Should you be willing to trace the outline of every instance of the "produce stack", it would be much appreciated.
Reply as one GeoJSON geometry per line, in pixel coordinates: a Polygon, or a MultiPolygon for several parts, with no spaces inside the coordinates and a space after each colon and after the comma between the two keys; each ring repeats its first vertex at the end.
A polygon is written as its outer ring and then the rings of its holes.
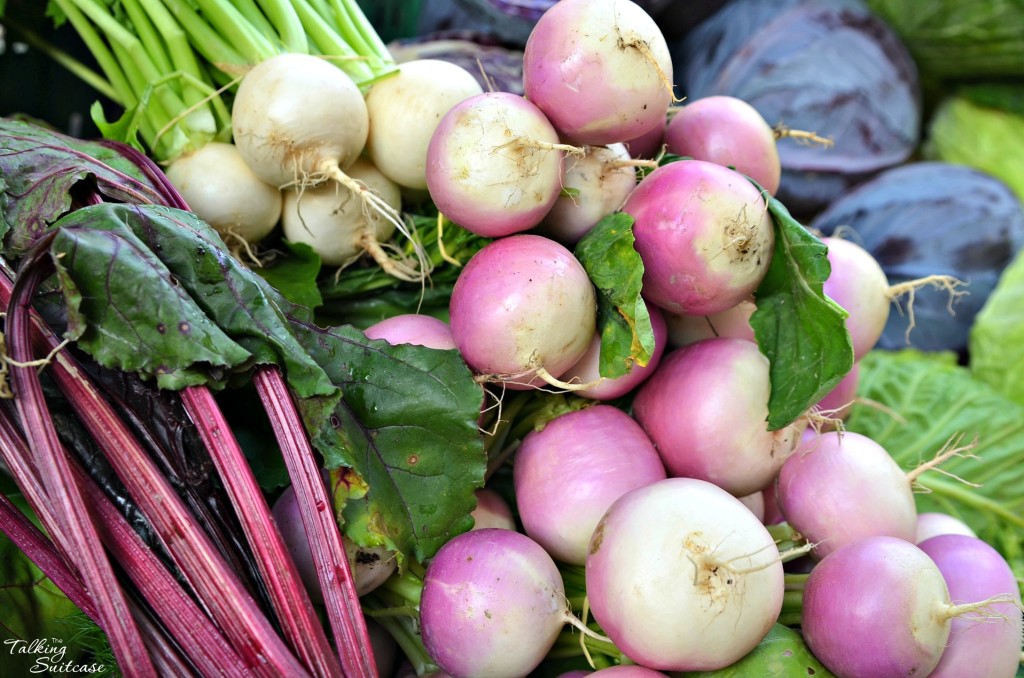
{"type": "Polygon", "coordinates": [[[59,2],[53,3],[90,53],[89,65],[51,51],[119,109],[91,111],[103,139],[81,140],[32,120],[0,118],[0,206],[5,316],[0,448],[6,472],[2,528],[26,575],[49,578],[17,595],[28,606],[49,595],[68,603],[96,640],[71,639],[51,613],[14,612],[9,671],[55,662],[28,642],[44,634],[65,644],[60,671],[102,666],[129,675],[356,675],[551,676],[604,671],[645,675],[1015,676],[1021,663],[1024,497],[1019,490],[1024,408],[1013,372],[1020,360],[1014,299],[1024,211],[1012,189],[988,172],[918,155],[937,76],[879,10],[852,0],[731,1],[692,27],[672,20],[672,3],[589,0],[498,4],[517,15],[524,43],[499,47],[518,73],[507,85],[453,57],[463,39],[386,45],[355,0],[59,2]]]}

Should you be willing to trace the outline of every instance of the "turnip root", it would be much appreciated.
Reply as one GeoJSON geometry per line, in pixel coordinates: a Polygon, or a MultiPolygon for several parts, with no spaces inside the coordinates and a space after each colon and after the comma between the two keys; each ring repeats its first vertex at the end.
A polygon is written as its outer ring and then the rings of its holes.
{"type": "Polygon", "coordinates": [[[191,210],[219,232],[227,245],[233,248],[257,243],[271,233],[280,220],[282,208],[282,196],[278,188],[261,180],[251,171],[234,145],[220,142],[209,142],[193,153],[178,157],[167,169],[167,177],[185,200],[191,210]]]}
{"type": "MultiPolygon", "coordinates": [[[[363,94],[349,76],[328,61],[307,54],[285,53],[262,60],[246,74],[239,85],[232,108],[232,124],[235,144],[246,163],[261,180],[279,188],[292,187],[300,194],[325,181],[336,184],[339,191],[343,188],[359,199],[352,201],[373,218],[378,217],[408,238],[413,238],[395,207],[345,172],[357,159],[364,148],[369,133],[369,118],[363,94]]],[[[421,246],[416,244],[417,262],[407,261],[405,257],[391,258],[376,240],[364,235],[362,245],[386,272],[401,279],[420,281],[427,274],[427,260],[421,246]]]]}
{"type": "Polygon", "coordinates": [[[460,273],[453,290],[450,303],[450,324],[455,342],[467,363],[477,373],[498,381],[513,389],[525,389],[547,383],[558,384],[557,379],[581,358],[594,335],[596,323],[596,295],[586,272],[569,250],[552,240],[532,234],[520,234],[495,240],[475,254],[460,273]]]}
{"type": "Polygon", "coordinates": [[[561,189],[563,151],[568,149],[581,156],[582,151],[561,144],[557,134],[540,109],[525,99],[506,92],[488,92],[465,100],[451,108],[438,124],[428,146],[426,182],[430,195],[439,210],[452,221],[477,234],[487,237],[500,237],[524,231],[537,225],[552,207],[561,189]]]}
{"type": "Polygon", "coordinates": [[[419,59],[402,63],[398,73],[375,83],[365,96],[370,122],[366,148],[369,158],[382,173],[402,187],[422,190],[427,188],[426,173],[427,150],[430,140],[442,117],[456,104],[470,97],[482,94],[483,90],[474,76],[462,67],[450,62],[437,59],[419,59]]]}
{"type": "Polygon", "coordinates": [[[715,670],[736,662],[756,646],[771,629],[781,609],[784,591],[783,568],[774,540],[757,518],[737,499],[710,483],[690,478],[669,478],[632,491],[619,498],[602,518],[591,539],[586,565],[586,588],[594,617],[619,649],[637,664],[653,669],[678,671],[715,670]]]}
{"type": "Polygon", "coordinates": [[[752,183],[739,173],[716,164],[697,160],[672,162],[658,168],[645,177],[627,199],[622,211],[634,217],[635,247],[645,266],[643,282],[645,298],[673,314],[709,315],[723,311],[750,297],[767,272],[774,246],[773,225],[764,200],[752,183]]]}
{"type": "Polygon", "coordinates": [[[526,96],[548,115],[560,135],[576,144],[604,145],[634,139],[664,124],[664,114],[672,99],[672,62],[666,41],[655,21],[638,5],[627,0],[562,0],[546,11],[535,25],[524,48],[523,81],[526,96]]]}

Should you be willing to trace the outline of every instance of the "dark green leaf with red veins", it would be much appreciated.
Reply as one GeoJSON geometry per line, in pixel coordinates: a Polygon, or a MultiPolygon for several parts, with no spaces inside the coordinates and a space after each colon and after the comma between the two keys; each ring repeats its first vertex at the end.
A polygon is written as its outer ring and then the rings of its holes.
{"type": "Polygon", "coordinates": [[[615,213],[604,218],[577,244],[574,253],[584,267],[597,290],[598,306],[598,330],[601,335],[599,372],[602,377],[613,378],[627,374],[634,364],[645,366],[650,359],[654,349],[654,335],[647,307],[640,295],[644,268],[639,255],[633,247],[634,237],[632,232],[633,218],[625,213],[615,213]]]}
{"type": "Polygon", "coordinates": [[[289,254],[258,268],[255,271],[291,302],[314,310],[322,305],[323,301],[317,281],[321,268],[320,256],[309,246],[304,243],[283,242],[289,254]]]}
{"type": "Polygon", "coordinates": [[[449,538],[472,527],[468,515],[475,506],[474,490],[483,485],[486,459],[477,423],[483,401],[483,391],[457,352],[369,340],[360,332],[347,326],[322,330],[308,327],[303,339],[311,356],[328,371],[332,381],[340,386],[345,396],[325,417],[317,412],[325,405],[313,398],[299,403],[307,422],[325,418],[323,426],[311,433],[313,443],[324,456],[327,468],[332,470],[332,485],[338,507],[342,506],[347,535],[361,544],[383,545],[421,561],[432,556],[449,538]]]}
{"type": "Polygon", "coordinates": [[[781,202],[769,196],[768,205],[775,227],[775,248],[768,272],[755,293],[756,309],[750,321],[760,348],[770,362],[771,392],[769,402],[768,427],[771,431],[783,428],[800,416],[829,392],[851,370],[853,363],[853,348],[845,323],[848,313],[824,294],[823,284],[831,272],[826,246],[793,218],[781,202]]]}
{"type": "Polygon", "coordinates": [[[79,140],[24,122],[0,118],[0,136],[4,137],[0,151],[0,239],[8,236],[7,247],[10,254],[18,254],[29,246],[56,220],[71,209],[76,191],[84,181],[87,186],[86,193],[94,191],[114,200],[136,203],[160,202],[159,194],[140,169],[115,150],[97,142],[79,140]]]}

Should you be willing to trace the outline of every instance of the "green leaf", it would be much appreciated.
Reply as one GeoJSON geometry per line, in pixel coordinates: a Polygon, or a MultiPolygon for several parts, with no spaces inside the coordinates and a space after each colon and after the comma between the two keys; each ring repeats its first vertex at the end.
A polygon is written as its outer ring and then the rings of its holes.
{"type": "Polygon", "coordinates": [[[775,248],[767,274],[755,293],[756,308],[750,320],[758,345],[770,362],[771,392],[769,402],[768,429],[777,430],[787,426],[828,393],[852,368],[854,358],[852,344],[844,322],[848,313],[823,293],[823,285],[831,270],[827,256],[827,247],[800,224],[777,199],[768,196],[768,205],[775,227],[775,248]]]}
{"type": "Polygon", "coordinates": [[[255,271],[291,302],[313,310],[322,305],[323,299],[316,281],[321,269],[321,261],[319,256],[308,244],[284,241],[284,245],[290,254],[255,271]]]}
{"type": "Polygon", "coordinates": [[[81,182],[93,181],[100,193],[114,200],[129,202],[159,202],[159,194],[142,172],[115,150],[96,142],[82,141],[24,122],[0,118],[0,137],[4,138],[0,152],[0,239],[10,234],[5,251],[9,256],[25,250],[61,216],[70,210],[75,186],[81,182]]]}
{"type": "Polygon", "coordinates": [[[120,118],[112,122],[107,120],[102,104],[97,100],[90,108],[90,117],[104,138],[117,140],[130,145],[144,154],[146,150],[139,138],[139,126],[144,120],[143,112],[148,102],[148,90],[139,104],[131,107],[123,112],[120,118]]]}
{"type": "Polygon", "coordinates": [[[761,676],[770,676],[774,678],[806,678],[811,675],[817,678],[834,678],[832,674],[815,658],[798,632],[781,624],[775,624],[765,637],[750,653],[734,664],[719,670],[703,672],[685,672],[677,675],[688,678],[751,678],[761,676]]]}
{"type": "MultiPolygon", "coordinates": [[[[472,525],[468,515],[475,506],[475,489],[483,485],[486,457],[477,424],[484,394],[458,352],[369,340],[358,329],[339,327],[324,331],[310,329],[306,336],[306,348],[344,391],[344,398],[332,409],[323,426],[310,434],[324,457],[326,468],[336,471],[332,476],[338,505],[343,505],[347,534],[360,544],[384,545],[422,561],[432,556],[440,546],[472,525]],[[345,473],[336,472],[340,468],[352,468],[368,490],[345,473]]],[[[299,404],[308,413],[320,405],[313,399],[299,404]]],[[[307,419],[320,419],[314,412],[307,419]]]]}
{"type": "MultiPolygon", "coordinates": [[[[846,429],[867,435],[887,449],[904,469],[909,470],[932,458],[952,437],[963,434],[962,445],[978,440],[971,457],[952,457],[940,468],[980,487],[976,489],[936,471],[925,471],[917,481],[931,492],[915,495],[919,511],[943,511],[964,520],[982,538],[1008,555],[1008,545],[1020,555],[1024,540],[1024,464],[1024,405],[1011,401],[958,365],[954,354],[930,354],[907,350],[892,352],[874,350],[861,360],[858,397],[870,402],[854,404],[846,429]]],[[[1018,575],[1024,575],[1024,560],[1014,563],[1018,575]]]]}
{"type": "Polygon", "coordinates": [[[599,370],[601,376],[609,378],[619,377],[628,373],[633,365],[646,366],[654,350],[654,337],[649,314],[641,293],[644,268],[640,256],[634,248],[633,219],[630,215],[619,212],[605,217],[578,243],[574,253],[586,270],[598,293],[598,329],[601,335],[599,370]]]}
{"type": "Polygon", "coordinates": [[[1011,400],[1024,405],[1024,254],[1020,254],[1004,270],[997,285],[976,317],[969,336],[970,369],[975,377],[987,383],[1011,400]]]}

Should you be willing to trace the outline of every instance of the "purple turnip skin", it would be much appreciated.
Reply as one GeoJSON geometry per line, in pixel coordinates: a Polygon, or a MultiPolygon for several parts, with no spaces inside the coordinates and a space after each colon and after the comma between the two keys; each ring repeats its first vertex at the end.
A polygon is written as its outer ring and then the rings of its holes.
{"type": "Polygon", "coordinates": [[[536,226],[551,209],[560,193],[563,164],[562,150],[550,147],[540,148],[535,143],[550,145],[561,144],[558,135],[540,109],[524,98],[505,92],[486,92],[457,103],[441,120],[431,138],[427,151],[427,187],[432,200],[445,216],[466,229],[485,237],[501,237],[524,231],[536,226]]]}
{"type": "MultiPolygon", "coordinates": [[[[983,614],[988,617],[994,614],[1004,618],[979,618],[979,612],[953,617],[949,639],[938,665],[929,678],[960,678],[973,675],[991,678],[1011,678],[1016,675],[1021,656],[1022,618],[1020,610],[1012,603],[994,603],[983,614]]],[[[961,534],[944,534],[922,541],[918,545],[936,564],[943,576],[952,602],[956,604],[988,600],[992,597],[1009,594],[1020,604],[1019,589],[1013,572],[1001,555],[988,544],[978,538],[961,534]]]]}
{"type": "Polygon", "coordinates": [[[946,534],[956,534],[977,537],[976,533],[965,523],[959,519],[947,514],[935,512],[919,513],[917,518],[916,543],[920,544],[924,541],[933,537],[946,534]]]}
{"type": "Polygon", "coordinates": [[[733,167],[739,172],[753,179],[773,196],[778,189],[781,178],[781,164],[774,131],[755,108],[743,100],[728,95],[706,97],[688,102],[676,111],[666,126],[664,140],[669,153],[733,167]]]}
{"type": "Polygon", "coordinates": [[[677,347],[687,345],[703,339],[718,337],[729,337],[757,341],[749,321],[757,307],[753,299],[745,299],[724,311],[709,315],[682,315],[665,313],[670,345],[677,347]]]}
{"type": "Polygon", "coordinates": [[[808,438],[784,463],[777,479],[776,494],[779,506],[791,526],[815,545],[812,556],[822,558],[842,547],[865,537],[888,536],[914,543],[916,534],[917,514],[910,480],[885,449],[870,438],[853,432],[826,432],[808,438]]]}
{"type": "Polygon", "coordinates": [[[532,373],[540,366],[557,378],[581,359],[594,334],[596,325],[596,295],[585,270],[568,249],[552,240],[532,234],[521,234],[492,241],[471,258],[457,279],[450,300],[450,324],[456,344],[469,366],[479,374],[503,376],[507,388],[526,389],[544,383],[532,373]]]}
{"type": "Polygon", "coordinates": [[[406,344],[419,345],[442,350],[455,349],[456,345],[449,325],[443,321],[432,316],[417,314],[402,314],[382,320],[367,328],[364,332],[369,339],[382,339],[393,345],[406,344]]]}
{"type": "Polygon", "coordinates": [[[439,667],[456,678],[479,676],[526,676],[539,664],[554,643],[567,617],[566,603],[561,576],[554,562],[540,545],[521,533],[497,528],[489,528],[463,533],[450,540],[435,554],[426,571],[420,606],[421,633],[425,648],[439,667]]]}
{"type": "Polygon", "coordinates": [[[715,670],[737,662],[763,639],[778,617],[784,594],[784,571],[774,540],[757,518],[739,500],[709,482],[688,478],[669,478],[626,493],[611,506],[594,531],[586,564],[586,588],[594,617],[619,649],[637,664],[653,669],[671,671],[715,670]]]}
{"type": "Polygon", "coordinates": [[[618,665],[605,668],[588,674],[594,676],[621,678],[653,678],[667,674],[637,665],[618,665]]]}
{"type": "Polygon", "coordinates": [[[574,392],[579,396],[601,401],[605,401],[621,397],[633,390],[654,373],[665,351],[668,339],[667,325],[662,312],[652,305],[647,305],[653,331],[655,347],[646,366],[634,365],[627,374],[614,378],[600,379],[600,334],[596,333],[583,357],[563,375],[563,380],[578,383],[595,385],[574,392]]]}
{"type": "Polygon", "coordinates": [[[885,327],[890,310],[889,284],[885,273],[872,255],[855,243],[841,238],[828,237],[821,240],[828,246],[828,258],[832,271],[830,276],[823,284],[824,293],[847,311],[849,315],[845,322],[853,345],[855,360],[859,360],[877,344],[885,327]]]}
{"type": "Polygon", "coordinates": [[[950,631],[949,616],[944,614],[949,602],[947,587],[938,568],[928,555],[909,541],[885,536],[865,538],[851,543],[827,556],[812,569],[804,590],[802,620],[802,631],[812,653],[839,678],[889,678],[893,676],[928,676],[938,663],[950,631]]]}
{"type": "Polygon", "coordinates": [[[597,405],[585,409],[564,414],[547,423],[543,429],[530,432],[517,449],[513,472],[517,508],[526,533],[544,547],[554,559],[582,566],[586,561],[588,545],[594,529],[613,502],[628,491],[665,478],[665,469],[653,444],[638,424],[625,412],[609,405],[597,405]]]}
{"type": "Polygon", "coordinates": [[[644,178],[626,200],[622,211],[634,217],[635,247],[645,266],[643,284],[644,298],[675,314],[709,315],[723,311],[750,297],[767,272],[774,246],[773,225],[762,196],[746,177],[726,167],[699,160],[683,160],[659,167],[644,178]]]}
{"type": "Polygon", "coordinates": [[[849,415],[856,396],[859,383],[859,362],[856,362],[846,376],[828,393],[817,403],[816,409],[825,416],[832,420],[844,420],[849,415]]]}
{"type": "Polygon", "coordinates": [[[655,21],[638,5],[628,0],[562,0],[550,8],[536,24],[525,45],[523,61],[523,81],[526,97],[543,110],[563,137],[576,144],[605,145],[634,139],[664,124],[664,114],[671,102],[672,62],[666,41],[655,21]]]}
{"type": "Polygon", "coordinates": [[[779,431],[768,431],[766,421],[770,386],[767,360],[754,343],[741,339],[718,338],[704,340],[672,351],[663,357],[655,373],[638,388],[633,403],[633,414],[654,443],[670,475],[702,479],[718,485],[735,496],[747,495],[766,488],[776,476],[786,458],[798,443],[805,421],[801,420],[779,431]]]}

